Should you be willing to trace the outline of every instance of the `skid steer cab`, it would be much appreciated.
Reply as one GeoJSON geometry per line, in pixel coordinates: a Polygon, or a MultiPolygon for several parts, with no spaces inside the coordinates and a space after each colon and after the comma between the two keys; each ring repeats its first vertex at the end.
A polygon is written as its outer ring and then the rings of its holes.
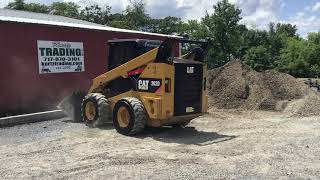
{"type": "Polygon", "coordinates": [[[200,41],[194,41],[182,39],[168,39],[162,42],[161,41],[138,39],[109,40],[109,71],[95,78],[88,93],[75,93],[62,102],[59,107],[65,111],[76,121],[83,120],[88,127],[98,127],[108,123],[112,122],[116,130],[123,135],[133,135],[142,132],[146,126],[156,127],[167,126],[187,125],[193,119],[207,112],[208,105],[206,83],[206,66],[203,62],[206,53],[209,47],[210,42],[200,41]],[[183,56],[179,57],[171,57],[172,48],[174,43],[192,44],[196,46],[183,56]],[[69,105],[65,105],[68,101],[69,105]]]}

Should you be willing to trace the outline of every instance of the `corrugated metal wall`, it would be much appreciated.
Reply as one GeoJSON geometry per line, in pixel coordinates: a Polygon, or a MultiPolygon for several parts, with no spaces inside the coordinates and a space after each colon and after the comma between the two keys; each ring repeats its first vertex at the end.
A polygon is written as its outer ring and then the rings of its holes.
{"type": "MultiPolygon", "coordinates": [[[[107,64],[108,54],[107,41],[113,39],[120,39],[137,38],[162,40],[164,37],[153,36],[140,34],[133,34],[118,32],[100,31],[84,29],[62,27],[20,23],[0,22],[0,77],[1,81],[0,96],[0,113],[16,111],[17,112],[25,112],[53,109],[62,98],[77,89],[82,89],[87,90],[91,83],[91,79],[104,72],[107,71],[107,64]],[[39,75],[38,64],[37,40],[60,41],[79,42],[83,42],[84,50],[85,72],[49,74],[43,74],[39,75]]],[[[174,50],[178,53],[178,45],[174,50]]]]}

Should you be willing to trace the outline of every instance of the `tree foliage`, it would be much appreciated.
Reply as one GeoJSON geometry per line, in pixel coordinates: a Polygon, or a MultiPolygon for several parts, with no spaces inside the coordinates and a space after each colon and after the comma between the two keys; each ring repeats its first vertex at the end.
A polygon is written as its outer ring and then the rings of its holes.
{"type": "Polygon", "coordinates": [[[176,17],[169,16],[162,19],[150,19],[149,28],[150,28],[150,32],[166,34],[179,34],[182,32],[183,32],[184,27],[184,23],[181,19],[176,17]]]}
{"type": "Polygon", "coordinates": [[[105,25],[109,24],[110,20],[110,14],[111,8],[110,6],[106,6],[103,8],[96,4],[94,5],[88,6],[81,10],[80,15],[80,19],[91,22],[105,25]]]}
{"type": "Polygon", "coordinates": [[[309,33],[307,38],[309,42],[313,43],[314,44],[320,45],[320,32],[315,33],[314,31],[313,33],[309,33]]]}
{"type": "Polygon", "coordinates": [[[20,10],[26,10],[25,7],[26,4],[25,4],[24,0],[15,0],[14,2],[10,2],[7,6],[7,8],[11,9],[20,10]]]}
{"type": "Polygon", "coordinates": [[[320,47],[319,45],[307,40],[302,40],[293,38],[289,38],[286,45],[280,52],[280,58],[277,65],[277,68],[281,71],[289,73],[297,77],[314,77],[319,75],[320,57],[320,47]]]}
{"type": "Polygon", "coordinates": [[[254,69],[258,71],[262,71],[273,68],[271,67],[274,65],[272,64],[271,55],[268,51],[268,49],[261,45],[256,47],[251,47],[244,56],[244,62],[254,69]]]}
{"type": "Polygon", "coordinates": [[[217,67],[223,65],[227,62],[232,58],[237,56],[237,49],[239,49],[239,39],[240,35],[238,29],[239,29],[239,25],[241,10],[234,5],[229,3],[227,0],[223,0],[213,6],[214,12],[212,15],[206,13],[205,17],[202,19],[202,23],[207,29],[206,35],[210,37],[214,40],[214,48],[209,54],[211,55],[207,59],[208,66],[212,68],[217,67]]]}
{"type": "Polygon", "coordinates": [[[149,23],[151,18],[150,17],[146,12],[146,10],[145,5],[146,5],[144,0],[130,0],[130,3],[123,12],[123,14],[115,14],[117,15],[112,17],[113,21],[111,22],[111,26],[119,28],[144,31],[149,31],[149,23]]]}
{"type": "Polygon", "coordinates": [[[68,17],[75,18],[79,18],[79,10],[80,6],[72,2],[54,2],[50,7],[50,14],[63,16],[68,17]]]}
{"type": "Polygon", "coordinates": [[[28,3],[30,4],[25,4],[24,7],[25,10],[33,12],[42,13],[48,13],[50,12],[50,8],[47,6],[42,4],[36,3],[28,3]]]}

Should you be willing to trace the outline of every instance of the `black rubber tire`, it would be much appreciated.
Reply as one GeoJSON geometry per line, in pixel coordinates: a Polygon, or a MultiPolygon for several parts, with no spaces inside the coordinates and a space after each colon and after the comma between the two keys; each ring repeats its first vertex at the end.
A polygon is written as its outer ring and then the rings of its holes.
{"type": "Polygon", "coordinates": [[[116,130],[121,134],[129,136],[131,135],[135,135],[143,131],[145,127],[147,122],[148,116],[143,104],[139,99],[131,97],[127,97],[118,101],[115,105],[113,113],[113,123],[116,130]],[[130,117],[129,121],[129,125],[126,127],[120,127],[118,120],[117,114],[120,107],[124,107],[128,110],[130,117]]]}
{"type": "Polygon", "coordinates": [[[81,109],[83,100],[87,93],[83,91],[75,91],[70,95],[66,97],[59,103],[58,108],[63,111],[65,112],[65,113],[70,119],[73,123],[78,123],[83,122],[82,119],[82,114],[81,109]]]}
{"type": "Polygon", "coordinates": [[[72,120],[73,123],[78,123],[82,122],[82,116],[81,109],[83,100],[86,94],[84,91],[76,91],[78,92],[74,92],[73,94],[74,100],[73,98],[74,112],[73,111],[74,115],[73,117],[72,120]]]}
{"type": "Polygon", "coordinates": [[[108,101],[105,97],[105,96],[99,93],[91,93],[86,96],[83,101],[81,110],[82,112],[83,121],[85,122],[86,126],[93,128],[101,127],[105,125],[106,123],[111,122],[112,122],[112,109],[108,101]],[[84,109],[87,102],[93,102],[97,112],[95,117],[94,120],[88,120],[88,118],[86,117],[84,109]]]}

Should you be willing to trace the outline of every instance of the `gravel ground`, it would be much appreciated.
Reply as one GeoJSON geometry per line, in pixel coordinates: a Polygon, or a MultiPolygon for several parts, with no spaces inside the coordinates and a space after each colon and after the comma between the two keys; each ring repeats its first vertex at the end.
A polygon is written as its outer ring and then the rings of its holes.
{"type": "Polygon", "coordinates": [[[175,129],[170,128],[148,129],[141,135],[137,137],[128,137],[120,135],[110,126],[103,129],[90,129],[81,124],[72,123],[66,119],[51,121],[0,129],[0,179],[135,179],[276,179],[320,179],[320,117],[296,118],[272,112],[254,111],[243,112],[234,110],[226,111],[211,110],[211,114],[195,119],[188,127],[175,129]]]}

